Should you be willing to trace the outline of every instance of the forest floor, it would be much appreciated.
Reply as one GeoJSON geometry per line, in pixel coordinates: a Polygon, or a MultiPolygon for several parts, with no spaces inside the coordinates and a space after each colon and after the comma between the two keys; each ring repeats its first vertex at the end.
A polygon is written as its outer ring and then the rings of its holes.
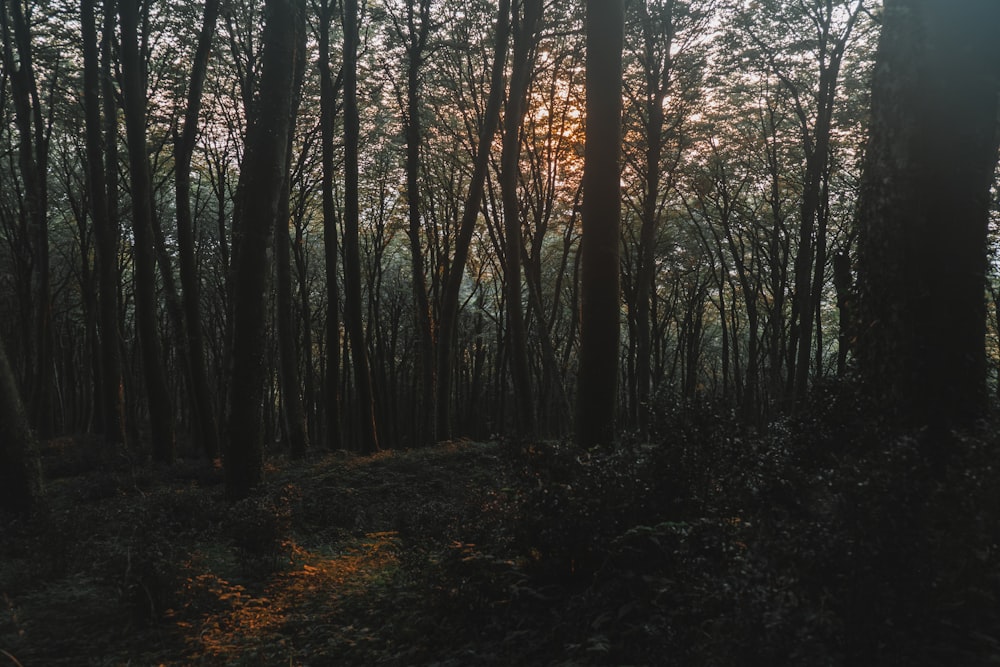
{"type": "Polygon", "coordinates": [[[231,506],[224,501],[221,472],[194,460],[159,469],[104,453],[91,442],[66,439],[44,445],[48,507],[28,522],[0,516],[0,665],[651,665],[1000,665],[1000,486],[997,479],[998,437],[989,432],[948,436],[948,460],[937,459],[921,435],[888,437],[829,413],[811,420],[775,424],[763,434],[742,434],[731,418],[705,409],[703,416],[678,418],[658,446],[626,446],[613,452],[580,453],[567,444],[455,443],[365,457],[337,454],[271,464],[260,496],[231,506]]]}

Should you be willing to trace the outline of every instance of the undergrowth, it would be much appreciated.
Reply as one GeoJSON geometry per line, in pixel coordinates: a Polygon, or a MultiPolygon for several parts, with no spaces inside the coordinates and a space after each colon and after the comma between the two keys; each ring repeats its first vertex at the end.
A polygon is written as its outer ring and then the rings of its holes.
{"type": "Polygon", "coordinates": [[[582,451],[567,442],[456,444],[362,458],[337,453],[295,463],[277,461],[260,496],[232,505],[225,504],[217,473],[191,462],[154,470],[129,457],[92,451],[99,443],[61,441],[48,450],[49,506],[30,521],[0,517],[0,647],[23,664],[416,665],[988,665],[1000,661],[1000,487],[997,483],[998,440],[994,429],[932,437],[925,432],[899,433],[876,427],[844,387],[822,387],[809,410],[759,430],[747,429],[725,406],[706,404],[665,411],[655,424],[655,438],[625,441],[619,448],[582,451]],[[948,450],[946,466],[927,453],[948,450]]]}

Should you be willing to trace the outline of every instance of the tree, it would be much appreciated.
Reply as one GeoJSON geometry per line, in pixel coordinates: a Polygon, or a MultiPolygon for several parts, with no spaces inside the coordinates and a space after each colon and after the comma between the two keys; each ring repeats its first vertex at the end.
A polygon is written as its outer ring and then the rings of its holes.
{"type": "Polygon", "coordinates": [[[174,169],[178,252],[188,363],[187,369],[192,389],[191,403],[197,424],[197,433],[205,456],[210,459],[218,457],[220,448],[218,430],[206,369],[202,328],[200,288],[195,248],[194,224],[191,207],[191,165],[197,137],[199,117],[210,52],[219,14],[220,0],[207,0],[192,67],[182,130],[174,139],[175,165],[174,169]]]}
{"type": "Polygon", "coordinates": [[[893,418],[912,425],[928,424],[936,428],[968,426],[985,414],[987,406],[985,339],[985,287],[989,193],[997,161],[997,111],[1000,86],[1000,4],[990,0],[969,0],[960,4],[943,0],[886,0],[873,84],[871,129],[858,208],[860,230],[858,356],[869,393],[893,418]]]}
{"type": "Polygon", "coordinates": [[[42,479],[36,444],[7,355],[5,346],[0,341],[0,509],[21,513],[28,513],[36,507],[42,496],[42,479]]]}
{"type": "Polygon", "coordinates": [[[622,54],[624,35],[624,0],[588,0],[586,23],[586,134],[582,216],[583,232],[580,251],[582,255],[580,344],[577,398],[576,442],[583,447],[612,443],[614,437],[617,403],[618,357],[620,332],[619,257],[621,203],[620,180],[622,89],[622,54]]]}
{"type": "Polygon", "coordinates": [[[358,79],[358,48],[360,35],[357,0],[344,0],[344,41],[343,46],[344,90],[345,179],[344,234],[345,322],[350,342],[360,414],[360,439],[359,448],[362,453],[371,453],[379,449],[379,445],[374,396],[362,315],[361,263],[359,241],[360,212],[359,207],[359,148],[360,122],[357,89],[358,79]]]}
{"type": "Polygon", "coordinates": [[[225,459],[226,494],[233,501],[249,496],[262,480],[263,458],[263,421],[266,337],[268,253],[279,210],[282,188],[287,186],[287,165],[288,138],[292,130],[292,113],[298,12],[305,11],[300,0],[266,0],[258,121],[251,126],[242,166],[247,182],[240,205],[241,237],[235,262],[235,287],[233,311],[232,374],[228,421],[228,440],[225,459]]]}
{"type": "Polygon", "coordinates": [[[523,248],[520,211],[517,187],[521,141],[520,130],[527,108],[527,100],[538,28],[542,13],[542,0],[523,0],[515,4],[515,15],[512,21],[514,38],[512,70],[504,117],[500,180],[504,221],[504,268],[507,320],[507,337],[510,348],[508,357],[513,385],[517,429],[521,435],[529,437],[534,434],[536,417],[529,368],[527,330],[523,304],[521,271],[523,248]],[[516,11],[520,4],[520,16],[516,11]]]}
{"type": "Polygon", "coordinates": [[[326,420],[326,447],[331,450],[341,449],[340,371],[339,353],[341,345],[340,322],[340,290],[338,276],[338,264],[339,248],[337,224],[337,210],[334,195],[334,124],[336,113],[336,94],[342,83],[342,77],[334,78],[330,65],[330,31],[334,9],[333,0],[321,0],[319,8],[318,65],[320,80],[320,112],[322,165],[321,188],[326,292],[327,302],[326,343],[326,371],[324,381],[324,404],[326,420]]]}
{"type": "Polygon", "coordinates": [[[111,444],[125,443],[125,422],[120,330],[118,316],[118,227],[111,215],[102,147],[101,93],[99,48],[96,34],[94,0],[81,0],[81,32],[84,61],[84,102],[88,193],[93,224],[97,257],[100,344],[102,377],[101,395],[97,397],[100,424],[104,438],[111,444]]]}
{"type": "MultiPolygon", "coordinates": [[[[274,240],[274,249],[276,268],[277,329],[279,354],[279,376],[283,422],[289,442],[289,451],[293,457],[300,458],[305,455],[309,442],[305,411],[302,398],[299,368],[299,358],[293,309],[293,293],[291,266],[291,245],[289,225],[291,219],[290,200],[291,180],[290,176],[294,150],[293,133],[289,132],[286,158],[288,165],[285,185],[281,190],[274,240]]],[[[292,121],[293,125],[298,114],[301,98],[300,92],[305,72],[305,11],[299,13],[296,31],[302,38],[297,40],[293,86],[295,91],[292,103],[292,121]]]]}
{"type": "Polygon", "coordinates": [[[43,115],[34,63],[31,28],[20,1],[5,0],[0,10],[0,26],[3,42],[2,59],[5,71],[9,73],[18,137],[18,165],[24,191],[21,215],[25,229],[24,251],[28,256],[30,289],[24,326],[31,322],[30,332],[25,337],[31,374],[29,404],[33,421],[44,438],[54,430],[54,396],[52,319],[50,260],[48,224],[48,194],[47,179],[51,125],[43,115]]]}
{"type": "Polygon", "coordinates": [[[152,434],[152,456],[157,462],[170,463],[175,455],[175,428],[171,397],[165,373],[158,322],[153,231],[153,205],[152,182],[146,142],[147,98],[145,69],[138,41],[140,0],[121,0],[119,7],[121,42],[122,93],[128,150],[132,207],[133,252],[135,267],[136,314],[152,434]]]}

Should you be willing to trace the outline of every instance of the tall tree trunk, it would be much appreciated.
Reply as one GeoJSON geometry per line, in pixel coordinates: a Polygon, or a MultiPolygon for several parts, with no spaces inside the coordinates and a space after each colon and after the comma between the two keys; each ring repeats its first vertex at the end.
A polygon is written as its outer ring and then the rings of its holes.
{"type": "MultiPolygon", "coordinates": [[[[279,378],[280,382],[282,415],[286,432],[290,442],[290,453],[293,458],[303,458],[308,448],[308,434],[302,398],[301,380],[299,370],[299,356],[294,319],[289,223],[291,219],[290,202],[290,167],[289,174],[281,191],[278,212],[275,222],[275,247],[277,290],[277,325],[279,356],[279,378]]],[[[296,28],[294,90],[300,91],[305,71],[305,12],[299,12],[296,28]]],[[[296,93],[293,98],[291,116],[293,129],[301,97],[296,93]]],[[[293,133],[289,131],[286,160],[291,166],[293,151],[293,133]]]]}
{"type": "Polygon", "coordinates": [[[191,387],[191,407],[197,423],[196,432],[204,456],[209,459],[218,458],[220,451],[218,426],[208,379],[202,330],[200,287],[195,247],[194,223],[191,208],[191,165],[196,139],[203,92],[210,52],[219,14],[220,0],[207,0],[192,69],[182,130],[174,142],[177,237],[184,325],[187,353],[187,371],[191,387]]]}
{"type": "Polygon", "coordinates": [[[441,300],[437,344],[438,429],[440,437],[447,440],[452,435],[451,412],[451,383],[455,341],[457,333],[459,300],[464,273],[476,221],[479,215],[489,163],[490,147],[497,130],[504,93],[504,71],[510,33],[510,0],[499,0],[493,59],[491,67],[490,90],[479,131],[473,170],[454,247],[454,253],[441,300]]]}
{"type": "Polygon", "coordinates": [[[121,0],[119,7],[121,26],[121,48],[122,88],[129,160],[133,218],[136,316],[151,423],[152,453],[154,460],[164,463],[172,461],[175,454],[174,421],[169,390],[165,373],[158,330],[154,248],[151,179],[146,147],[146,78],[138,41],[140,0],[121,0]]]}
{"type": "Polygon", "coordinates": [[[262,481],[266,358],[268,251],[279,210],[282,188],[286,186],[288,142],[291,132],[298,17],[304,8],[301,0],[266,0],[259,115],[248,138],[242,169],[246,177],[240,208],[241,240],[234,267],[235,285],[233,312],[232,372],[229,404],[227,449],[225,459],[226,494],[233,501],[249,496],[262,481]]]}
{"type": "Polygon", "coordinates": [[[344,73],[345,193],[344,240],[345,286],[346,307],[345,312],[346,327],[350,342],[360,421],[360,435],[359,450],[366,454],[379,450],[379,443],[375,409],[375,403],[362,314],[362,301],[360,248],[359,173],[359,148],[360,120],[357,95],[358,73],[357,60],[359,37],[358,0],[344,0],[344,36],[343,51],[344,73]]]}
{"type": "Polygon", "coordinates": [[[527,333],[522,292],[522,274],[521,270],[523,249],[518,188],[521,137],[520,130],[527,107],[527,97],[531,76],[533,55],[542,8],[541,0],[521,0],[521,16],[513,18],[514,47],[511,77],[504,118],[504,131],[502,144],[500,181],[504,220],[504,270],[510,367],[517,419],[517,431],[521,436],[530,437],[534,434],[536,420],[528,357],[527,333]]]}
{"type": "Polygon", "coordinates": [[[620,180],[622,89],[622,54],[624,34],[624,0],[587,0],[586,35],[586,130],[583,207],[582,212],[581,339],[577,396],[576,441],[582,447],[611,444],[615,439],[620,331],[619,256],[621,204],[620,180]]]}
{"type": "Polygon", "coordinates": [[[51,295],[48,238],[47,203],[48,142],[47,129],[42,113],[33,61],[31,31],[19,0],[5,0],[2,13],[3,53],[4,66],[10,74],[12,97],[18,134],[18,165],[24,188],[24,215],[27,220],[27,248],[30,258],[31,338],[27,341],[30,395],[28,403],[32,421],[42,439],[51,436],[54,429],[54,393],[55,385],[53,348],[54,344],[51,326],[51,295]]]}
{"type": "Polygon", "coordinates": [[[0,341],[0,509],[26,515],[37,507],[42,497],[42,477],[36,444],[6,352],[5,346],[0,341]]]}
{"type": "Polygon", "coordinates": [[[88,191],[93,222],[97,257],[100,349],[102,379],[101,394],[97,399],[102,435],[109,444],[121,444],[125,442],[123,385],[121,351],[121,335],[118,316],[118,230],[110,215],[102,149],[101,92],[99,52],[95,21],[94,0],[81,0],[81,31],[84,61],[84,91],[85,131],[88,191]]]}
{"type": "Polygon", "coordinates": [[[323,217],[325,276],[327,300],[325,389],[323,393],[326,431],[326,447],[331,450],[342,449],[340,397],[340,306],[338,270],[339,246],[337,224],[337,210],[334,197],[334,122],[336,114],[336,93],[342,83],[342,79],[334,80],[330,67],[330,31],[333,9],[333,0],[322,0],[320,11],[319,49],[322,171],[321,193],[323,217]]]}
{"type": "Polygon", "coordinates": [[[434,442],[437,438],[436,411],[436,372],[434,354],[434,329],[424,273],[424,256],[422,246],[422,232],[420,186],[422,135],[421,112],[422,99],[421,76],[427,41],[431,25],[430,0],[408,0],[406,5],[407,33],[398,36],[406,41],[407,63],[407,88],[404,130],[406,141],[406,182],[408,213],[408,233],[411,252],[411,269],[420,354],[418,364],[420,371],[420,390],[416,398],[416,412],[420,420],[416,437],[417,443],[434,442]]]}
{"type": "Polygon", "coordinates": [[[911,425],[928,425],[940,429],[970,425],[987,412],[985,287],[989,194],[997,161],[997,119],[1000,84],[1000,43],[995,34],[1000,21],[1000,4],[990,0],[969,0],[960,4],[943,0],[886,0],[873,84],[871,128],[858,211],[860,229],[859,278],[860,309],[858,358],[869,390],[891,417],[911,425]]]}

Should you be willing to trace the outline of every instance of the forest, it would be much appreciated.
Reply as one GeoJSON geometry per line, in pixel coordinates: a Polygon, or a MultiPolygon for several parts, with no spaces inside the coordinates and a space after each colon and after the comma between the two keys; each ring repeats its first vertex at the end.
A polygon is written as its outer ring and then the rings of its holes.
{"type": "Polygon", "coordinates": [[[1000,3],[989,0],[142,0],[2,0],[0,33],[0,665],[986,665],[1000,662],[1000,187],[1000,3]]]}

